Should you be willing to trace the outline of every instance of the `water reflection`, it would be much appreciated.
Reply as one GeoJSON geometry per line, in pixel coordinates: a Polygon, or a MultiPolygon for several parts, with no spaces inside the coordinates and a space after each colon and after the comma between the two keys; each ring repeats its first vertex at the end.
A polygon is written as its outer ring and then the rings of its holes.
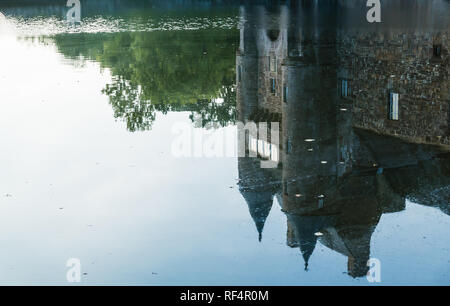
{"type": "MultiPolygon", "coordinates": [[[[93,61],[111,72],[112,82],[105,84],[102,93],[107,96],[115,117],[124,121],[131,132],[151,129],[159,114],[184,111],[191,112],[190,119],[201,127],[209,125],[224,126],[239,122],[278,122],[280,126],[279,142],[260,143],[248,137],[242,149],[249,155],[238,159],[239,190],[246,203],[257,230],[256,240],[264,241],[264,227],[276,200],[284,214],[287,246],[300,249],[307,270],[318,242],[348,258],[347,273],[354,278],[366,275],[372,236],[383,215],[404,210],[406,200],[438,209],[448,215],[450,211],[449,96],[448,62],[449,58],[448,1],[397,1],[383,2],[383,24],[370,26],[365,20],[366,1],[289,1],[284,5],[245,5],[214,10],[195,9],[182,14],[180,10],[168,11],[166,6],[162,17],[158,7],[150,9],[138,3],[115,2],[109,7],[105,1],[90,1],[84,9],[85,25],[68,29],[54,13],[61,7],[36,7],[4,10],[8,16],[27,15],[32,19],[11,19],[21,33],[28,32],[32,38],[39,36],[40,43],[53,43],[64,57],[74,62],[93,61]],[[268,159],[278,162],[278,168],[262,168],[260,161],[268,159]],[[249,157],[251,151],[260,154],[257,158],[249,157]],[[105,9],[101,17],[94,14],[105,9]]],[[[202,182],[202,188],[207,189],[209,182],[202,182]]],[[[259,135],[268,134],[260,129],[259,135]]]]}
{"type": "MultiPolygon", "coordinates": [[[[273,169],[262,168],[258,160],[270,155],[263,146],[253,145],[249,137],[245,143],[247,155],[257,150],[259,158],[241,157],[238,162],[240,190],[248,206],[261,240],[264,225],[276,197],[287,217],[287,246],[299,248],[305,262],[305,269],[318,241],[327,247],[348,257],[348,274],[354,277],[365,276],[369,268],[371,237],[382,214],[403,211],[406,198],[420,204],[439,208],[446,214],[450,213],[450,181],[449,126],[448,33],[430,13],[433,4],[425,5],[419,25],[415,15],[403,15],[394,20],[388,18],[383,25],[375,30],[356,24],[345,24],[336,13],[336,2],[318,12],[312,2],[305,1],[303,6],[279,6],[268,8],[261,6],[241,7],[240,45],[236,55],[238,119],[243,122],[265,122],[280,118],[281,129],[280,136],[280,167],[273,169]],[[394,27],[405,23],[409,24],[408,28],[394,27]]],[[[259,137],[269,132],[259,127],[259,137]]]]}
{"type": "Polygon", "coordinates": [[[150,130],[158,112],[165,114],[171,111],[191,111],[191,119],[199,126],[225,126],[235,121],[235,94],[234,90],[235,68],[235,52],[238,42],[238,33],[235,27],[237,22],[231,22],[236,13],[233,7],[197,7],[184,11],[183,2],[169,7],[160,3],[138,3],[125,4],[117,1],[107,6],[105,1],[92,1],[83,6],[83,23],[78,26],[68,26],[62,16],[66,9],[59,4],[52,6],[41,6],[13,7],[4,9],[9,21],[21,39],[56,45],[59,52],[78,66],[85,61],[95,61],[112,73],[113,81],[105,86],[103,93],[109,96],[110,103],[114,111],[114,117],[124,121],[129,131],[150,130]],[[223,20],[223,24],[216,24],[215,20],[223,20]],[[105,25],[105,19],[111,26],[105,25]]]}
{"type": "Polygon", "coordinates": [[[41,3],[31,0],[14,1],[2,0],[2,12],[7,16],[21,35],[27,36],[52,35],[72,33],[108,33],[161,31],[194,30],[215,28],[232,29],[236,27],[238,21],[235,11],[235,1],[225,1],[216,3],[206,1],[202,3],[196,0],[166,1],[155,0],[147,1],[134,0],[128,1],[112,0],[114,1],[92,0],[83,2],[81,6],[82,22],[76,26],[72,26],[66,22],[67,9],[66,5],[67,1],[51,0],[41,3]]]}
{"type": "Polygon", "coordinates": [[[212,30],[182,31],[139,33],[132,32],[112,34],[70,34],[58,35],[52,38],[62,54],[74,59],[81,58],[94,60],[100,63],[102,67],[108,68],[113,76],[113,82],[105,86],[103,93],[109,96],[110,103],[114,111],[114,116],[125,121],[129,131],[146,130],[151,128],[157,112],[166,113],[170,111],[188,111],[192,113],[191,117],[204,126],[208,124],[217,124],[223,126],[233,122],[235,117],[234,66],[234,52],[237,41],[236,30],[212,30]],[[75,41],[77,48],[72,47],[75,41]]]}

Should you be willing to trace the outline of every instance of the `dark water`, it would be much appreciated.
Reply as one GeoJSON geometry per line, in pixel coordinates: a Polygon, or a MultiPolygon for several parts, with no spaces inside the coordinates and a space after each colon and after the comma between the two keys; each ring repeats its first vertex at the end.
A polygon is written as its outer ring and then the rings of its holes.
{"type": "Polygon", "coordinates": [[[66,284],[67,259],[80,259],[83,284],[210,285],[450,285],[450,192],[449,1],[383,1],[381,23],[367,23],[365,1],[291,1],[244,5],[239,2],[181,1],[90,1],[82,1],[82,23],[67,25],[65,1],[0,1],[0,72],[0,100],[2,108],[0,124],[0,198],[1,284],[66,284]],[[366,277],[369,259],[379,262],[380,282],[371,283],[366,277]],[[189,139],[179,156],[180,125],[189,139]],[[243,130],[242,124],[257,123],[256,129],[243,130]]]}

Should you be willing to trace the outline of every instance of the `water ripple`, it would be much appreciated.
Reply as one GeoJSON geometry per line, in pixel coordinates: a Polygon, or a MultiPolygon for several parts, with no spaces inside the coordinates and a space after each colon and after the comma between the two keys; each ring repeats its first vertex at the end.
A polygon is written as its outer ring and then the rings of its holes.
{"type": "Polygon", "coordinates": [[[99,16],[84,18],[81,23],[75,25],[69,24],[66,20],[53,16],[51,17],[34,17],[30,18],[16,17],[6,17],[6,19],[13,27],[19,36],[43,36],[60,34],[79,33],[105,33],[128,32],[137,32],[173,30],[196,30],[212,28],[232,29],[238,27],[239,17],[195,17],[182,19],[166,17],[162,20],[148,19],[143,18],[125,19],[117,17],[109,17],[99,16]]]}

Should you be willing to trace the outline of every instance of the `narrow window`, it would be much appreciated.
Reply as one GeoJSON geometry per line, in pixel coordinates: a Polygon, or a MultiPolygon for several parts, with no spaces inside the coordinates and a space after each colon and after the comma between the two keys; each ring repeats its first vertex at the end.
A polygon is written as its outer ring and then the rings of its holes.
{"type": "Polygon", "coordinates": [[[240,64],[238,67],[238,82],[241,82],[242,74],[242,68],[240,64]]]}
{"type": "Polygon", "coordinates": [[[271,93],[275,93],[276,92],[275,79],[273,78],[270,79],[271,85],[271,93]]]}
{"type": "Polygon", "coordinates": [[[433,48],[433,56],[436,57],[441,57],[441,52],[442,46],[440,45],[434,45],[433,48]]]}
{"type": "Polygon", "coordinates": [[[288,186],[287,181],[284,181],[283,184],[283,189],[284,195],[286,195],[287,197],[288,193],[288,186]]]}
{"type": "Polygon", "coordinates": [[[287,140],[286,145],[286,154],[290,154],[290,153],[292,149],[292,145],[291,140],[287,140]]]}
{"type": "Polygon", "coordinates": [[[274,56],[270,56],[269,61],[270,71],[272,72],[276,72],[276,66],[277,66],[276,62],[276,58],[274,56]]]}
{"type": "Polygon", "coordinates": [[[390,93],[390,108],[389,119],[394,120],[399,120],[399,94],[397,93],[390,93]]]}
{"type": "Polygon", "coordinates": [[[320,198],[318,202],[318,208],[323,208],[324,207],[324,203],[323,198],[320,198]]]}
{"type": "Polygon", "coordinates": [[[283,99],[284,103],[287,103],[288,89],[287,85],[286,87],[285,85],[283,88],[283,99]]]}
{"type": "Polygon", "coordinates": [[[344,98],[348,97],[349,95],[348,80],[345,79],[341,81],[341,97],[344,98]]]}

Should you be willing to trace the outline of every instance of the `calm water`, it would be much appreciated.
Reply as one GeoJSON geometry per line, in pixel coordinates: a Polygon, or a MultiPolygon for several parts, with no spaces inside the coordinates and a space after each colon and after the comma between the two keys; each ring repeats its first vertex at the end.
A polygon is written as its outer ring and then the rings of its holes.
{"type": "Polygon", "coordinates": [[[83,285],[450,285],[450,190],[449,23],[450,3],[446,1],[393,0],[382,6],[382,23],[370,25],[365,19],[365,1],[325,1],[278,5],[207,4],[181,0],[173,4],[157,0],[146,6],[137,1],[82,1],[82,23],[67,25],[65,1],[0,1],[0,143],[0,245],[0,284],[66,284],[67,259],[80,258],[83,285]],[[259,125],[255,133],[243,131],[240,122],[271,122],[271,127],[278,123],[280,131],[265,139],[266,127],[259,125]],[[193,143],[181,157],[176,153],[177,127],[182,126],[193,143]],[[365,278],[370,257],[380,260],[381,283],[371,283],[365,278]],[[207,145],[211,139],[222,139],[223,147],[207,145]],[[238,135],[244,135],[246,141],[238,143],[238,135]]]}

